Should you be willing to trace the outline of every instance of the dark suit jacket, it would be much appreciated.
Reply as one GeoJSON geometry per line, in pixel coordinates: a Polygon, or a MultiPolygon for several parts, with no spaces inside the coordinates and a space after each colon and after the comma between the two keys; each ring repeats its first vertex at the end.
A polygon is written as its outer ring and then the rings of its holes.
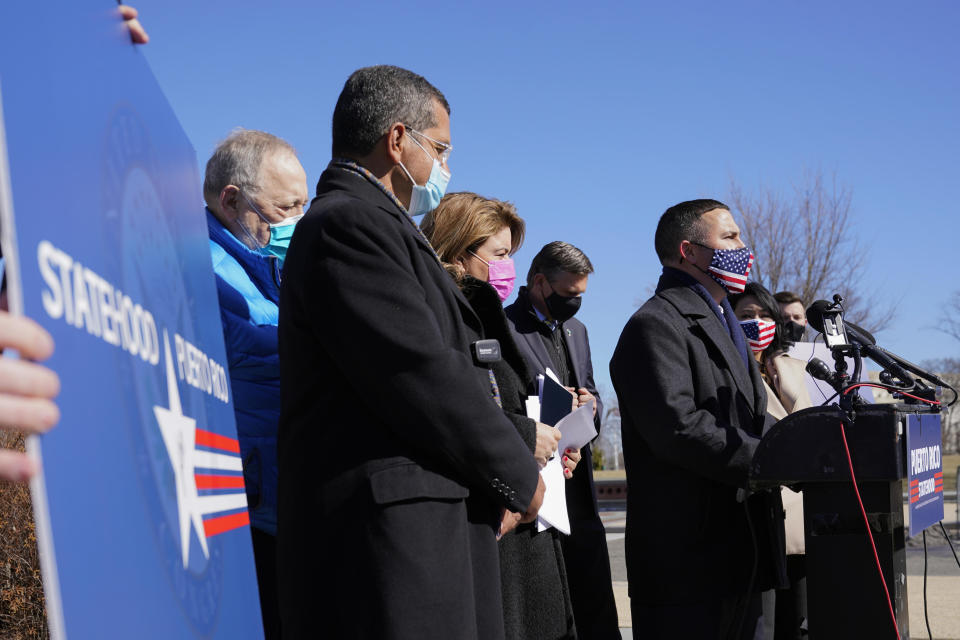
{"type": "Polygon", "coordinates": [[[298,224],[286,261],[281,293],[279,334],[282,404],[279,447],[280,479],[278,549],[284,637],[377,638],[498,638],[503,636],[496,531],[501,506],[522,512],[532,499],[538,480],[536,461],[492,397],[488,371],[474,364],[469,345],[482,337],[481,323],[412,221],[382,190],[361,175],[333,164],[322,174],[311,209],[298,224]]]}
{"type": "MultiPolygon", "coordinates": [[[[544,374],[547,367],[556,370],[539,332],[540,321],[534,313],[526,287],[521,287],[516,301],[504,309],[518,347],[534,374],[544,374]]],[[[577,318],[571,318],[556,330],[566,332],[566,342],[570,357],[575,387],[583,387],[596,397],[597,407],[595,425],[599,434],[603,406],[593,378],[593,369],[586,327],[577,318]]],[[[568,505],[574,518],[594,518],[597,513],[596,499],[593,490],[592,463],[588,446],[583,461],[572,478],[567,484],[568,505]]],[[[527,391],[528,395],[536,395],[538,390],[534,381],[527,391]]]]}
{"type": "MultiPolygon", "coordinates": [[[[747,591],[753,560],[753,546],[744,505],[737,501],[737,488],[746,485],[748,468],[766,420],[766,398],[757,364],[751,357],[746,367],[727,330],[709,306],[686,282],[668,273],[661,278],[657,293],[632,316],[622,333],[610,365],[611,377],[620,405],[624,454],[628,484],[628,515],[625,547],[630,595],[648,604],[681,604],[747,591]]],[[[782,515],[778,494],[753,495],[749,500],[760,562],[753,591],[773,586],[782,576],[782,515]]]]}
{"type": "MultiPolygon", "coordinates": [[[[588,640],[614,638],[619,639],[618,618],[612,587],[609,559],[604,528],[599,516],[593,481],[591,446],[587,445],[581,451],[583,458],[566,486],[567,506],[571,521],[571,536],[561,536],[564,557],[578,637],[588,640]]],[[[555,369],[539,332],[541,323],[534,313],[526,287],[520,287],[517,301],[504,309],[517,345],[534,373],[543,374],[547,367],[555,369]]],[[[578,319],[566,320],[557,331],[563,331],[572,366],[574,386],[585,388],[598,399],[595,423],[599,434],[603,407],[594,380],[587,329],[578,319]]],[[[533,384],[527,392],[532,395],[538,392],[533,384]]]]}

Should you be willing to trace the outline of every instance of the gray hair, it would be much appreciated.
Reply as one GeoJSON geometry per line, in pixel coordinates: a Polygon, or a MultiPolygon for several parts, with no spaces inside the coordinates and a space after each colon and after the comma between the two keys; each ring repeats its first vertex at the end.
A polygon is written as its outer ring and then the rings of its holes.
{"type": "Polygon", "coordinates": [[[233,185],[251,192],[259,191],[261,166],[267,157],[276,153],[288,152],[296,157],[296,151],[289,143],[274,135],[261,131],[236,128],[224,140],[219,143],[207,163],[203,188],[205,202],[210,205],[217,201],[223,189],[228,185],[233,185]]]}
{"type": "Polygon", "coordinates": [[[585,276],[593,273],[594,269],[588,257],[578,248],[568,243],[560,241],[553,241],[544,246],[533,259],[527,277],[527,287],[532,286],[535,275],[539,273],[544,274],[548,281],[552,283],[565,272],[580,276],[585,276]]]}
{"type": "Polygon", "coordinates": [[[392,124],[400,122],[411,128],[422,131],[437,125],[434,116],[434,101],[438,101],[449,114],[451,108],[442,93],[421,76],[405,69],[388,65],[382,65],[358,69],[348,78],[339,97],[333,114],[332,133],[332,155],[358,159],[370,153],[392,124]]]}

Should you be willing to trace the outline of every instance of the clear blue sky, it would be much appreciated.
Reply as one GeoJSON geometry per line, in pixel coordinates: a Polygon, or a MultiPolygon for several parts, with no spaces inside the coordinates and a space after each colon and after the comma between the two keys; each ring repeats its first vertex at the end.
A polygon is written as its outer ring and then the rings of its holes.
{"type": "Polygon", "coordinates": [[[558,238],[583,248],[596,266],[579,317],[589,327],[598,382],[609,386],[608,363],[623,324],[656,282],[660,268],[653,251],[653,232],[659,215],[671,204],[696,197],[726,198],[731,176],[749,188],[763,184],[788,192],[807,167],[833,173],[853,190],[854,231],[869,248],[868,289],[882,288],[900,306],[894,326],[878,335],[881,344],[913,361],[960,354],[960,344],[930,328],[957,282],[960,229],[956,208],[960,160],[960,6],[953,2],[565,2],[401,3],[225,0],[132,0],[153,40],[142,50],[196,148],[201,169],[217,141],[235,126],[269,130],[297,146],[312,191],[329,158],[331,113],[345,78],[359,66],[386,63],[407,67],[425,76],[446,94],[452,106],[452,190],[470,190],[516,203],[529,228],[526,244],[515,258],[522,275],[539,246],[558,238]]]}

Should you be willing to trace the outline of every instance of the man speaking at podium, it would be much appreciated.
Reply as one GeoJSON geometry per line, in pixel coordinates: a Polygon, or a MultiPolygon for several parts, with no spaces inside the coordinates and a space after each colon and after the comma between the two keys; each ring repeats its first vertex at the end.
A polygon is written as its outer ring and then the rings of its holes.
{"type": "Polygon", "coordinates": [[[760,592],[782,582],[783,521],[779,495],[754,495],[744,504],[743,497],[750,463],[766,421],[766,398],[757,364],[750,354],[742,331],[726,296],[743,290],[753,260],[726,205],[714,200],[693,200],[669,208],[659,220],[654,245],[664,269],[655,293],[627,322],[610,364],[611,376],[620,404],[624,454],[628,486],[628,513],[625,548],[633,624],[643,638],[752,639],[760,609],[760,592]]]}

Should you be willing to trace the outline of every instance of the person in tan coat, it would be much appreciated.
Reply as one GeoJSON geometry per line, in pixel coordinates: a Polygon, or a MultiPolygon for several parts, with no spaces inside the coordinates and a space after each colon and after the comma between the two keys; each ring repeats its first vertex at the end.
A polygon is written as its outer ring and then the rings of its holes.
{"type": "MultiPolygon", "coordinates": [[[[806,384],[805,362],[788,356],[786,352],[791,344],[779,304],[772,294],[760,284],[753,282],[747,284],[743,293],[731,297],[732,307],[746,334],[752,351],[760,366],[765,390],[767,394],[767,413],[777,421],[792,413],[813,405],[806,384]],[[757,338],[750,337],[755,330],[757,338]]],[[[805,613],[804,556],[805,552],[802,493],[782,488],[781,497],[785,514],[785,545],[787,557],[787,573],[791,588],[776,595],[775,613],[770,620],[774,607],[772,602],[764,601],[764,622],[769,631],[760,637],[778,640],[798,638],[805,613]]]]}

